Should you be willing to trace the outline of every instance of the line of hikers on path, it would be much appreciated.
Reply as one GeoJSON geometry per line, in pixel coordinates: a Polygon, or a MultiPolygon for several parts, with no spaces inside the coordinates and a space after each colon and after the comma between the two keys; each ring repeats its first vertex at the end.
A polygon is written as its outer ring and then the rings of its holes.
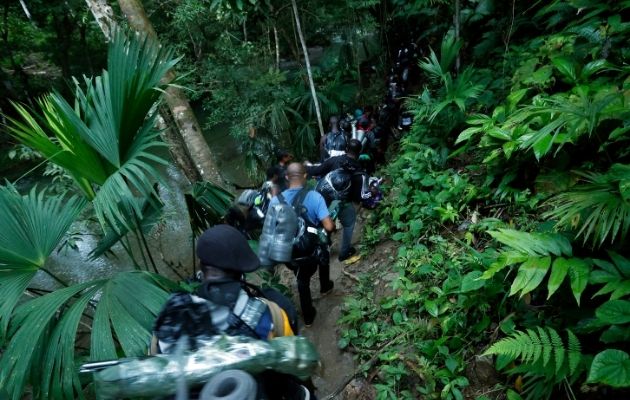
{"type": "Polygon", "coordinates": [[[381,179],[373,176],[377,164],[383,163],[390,138],[396,139],[412,125],[412,117],[401,106],[417,57],[415,43],[401,47],[386,82],[387,94],[381,107],[356,109],[352,115],[330,116],[327,133],[319,141],[319,163],[295,162],[291,153],[281,149],[276,151],[277,163],[267,170],[266,179],[260,190],[245,190],[225,217],[225,223],[208,228],[196,241],[196,254],[201,264],[195,293],[179,292],[171,295],[154,323],[150,354],[163,356],[158,364],[150,357],[129,363],[84,365],[84,371],[100,371],[95,374],[95,387],[101,398],[131,397],[144,394],[176,395],[177,399],[197,398],[206,400],[269,399],[315,399],[315,390],[310,377],[318,363],[317,351],[309,341],[299,336],[298,312],[292,301],[275,289],[258,287],[246,281],[246,274],[262,268],[273,268],[282,263],[296,276],[300,307],[304,324],[308,328],[316,321],[317,311],[313,305],[310,284],[312,276],[318,271],[320,293],[323,297],[333,291],[334,283],[330,278],[331,233],[336,230],[337,220],[342,229],[337,259],[347,263],[356,260],[356,250],[351,243],[357,216],[357,206],[373,210],[383,198],[380,189],[381,179]],[[252,249],[247,239],[258,238],[258,255],[252,249]]]}

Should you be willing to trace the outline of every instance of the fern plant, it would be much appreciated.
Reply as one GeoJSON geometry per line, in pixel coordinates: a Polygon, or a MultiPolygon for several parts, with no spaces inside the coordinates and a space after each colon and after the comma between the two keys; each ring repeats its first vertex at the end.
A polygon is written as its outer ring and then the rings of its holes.
{"type": "Polygon", "coordinates": [[[523,331],[516,331],[512,335],[493,344],[484,354],[499,356],[498,363],[500,368],[507,366],[509,375],[521,375],[525,378],[524,387],[524,394],[526,399],[533,399],[550,398],[555,387],[562,385],[570,393],[570,383],[576,380],[585,369],[579,339],[568,329],[566,345],[557,331],[552,328],[541,326],[523,331]],[[516,366],[515,361],[521,363],[516,366]]]}

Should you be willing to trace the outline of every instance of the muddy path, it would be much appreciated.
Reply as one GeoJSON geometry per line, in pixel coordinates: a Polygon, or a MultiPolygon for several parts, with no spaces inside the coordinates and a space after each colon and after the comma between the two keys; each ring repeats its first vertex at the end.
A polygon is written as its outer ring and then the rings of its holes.
{"type": "MultiPolygon", "coordinates": [[[[342,328],[338,323],[346,296],[353,295],[357,284],[357,278],[363,274],[369,273],[387,263],[396,250],[392,243],[384,243],[368,254],[364,254],[357,262],[347,265],[338,261],[339,246],[341,238],[341,230],[333,234],[333,240],[330,259],[330,275],[335,284],[333,292],[322,297],[319,292],[320,287],[317,273],[313,275],[311,282],[311,290],[314,305],[317,310],[317,316],[312,327],[303,327],[300,333],[311,340],[316,346],[320,354],[322,367],[313,378],[314,383],[317,389],[317,396],[319,400],[330,399],[371,398],[371,396],[352,396],[348,392],[353,390],[352,385],[343,390],[357,373],[359,367],[353,358],[353,354],[339,349],[338,342],[342,328]]],[[[353,237],[353,244],[361,254],[360,245],[364,224],[371,211],[359,210],[353,237]]],[[[281,271],[283,283],[292,289],[294,304],[299,304],[297,293],[297,286],[293,274],[286,268],[281,271]]]]}

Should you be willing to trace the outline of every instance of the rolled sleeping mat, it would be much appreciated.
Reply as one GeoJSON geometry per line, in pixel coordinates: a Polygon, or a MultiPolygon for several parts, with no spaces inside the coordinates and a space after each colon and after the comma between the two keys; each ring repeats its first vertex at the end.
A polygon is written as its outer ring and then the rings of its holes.
{"type": "Polygon", "coordinates": [[[257,393],[257,384],[254,378],[246,372],[241,370],[226,370],[212,377],[204,386],[199,396],[199,400],[255,400],[257,393]]]}

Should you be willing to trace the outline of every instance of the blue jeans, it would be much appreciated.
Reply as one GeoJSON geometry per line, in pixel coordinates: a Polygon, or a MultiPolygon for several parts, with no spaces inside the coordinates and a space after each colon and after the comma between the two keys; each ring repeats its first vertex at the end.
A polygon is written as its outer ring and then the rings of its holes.
{"type": "Polygon", "coordinates": [[[349,251],[351,247],[351,242],[353,234],[355,224],[356,220],[356,210],[354,205],[350,202],[345,202],[340,205],[338,216],[340,222],[343,227],[342,239],[341,243],[340,252],[339,251],[340,256],[346,255],[349,251]]]}

